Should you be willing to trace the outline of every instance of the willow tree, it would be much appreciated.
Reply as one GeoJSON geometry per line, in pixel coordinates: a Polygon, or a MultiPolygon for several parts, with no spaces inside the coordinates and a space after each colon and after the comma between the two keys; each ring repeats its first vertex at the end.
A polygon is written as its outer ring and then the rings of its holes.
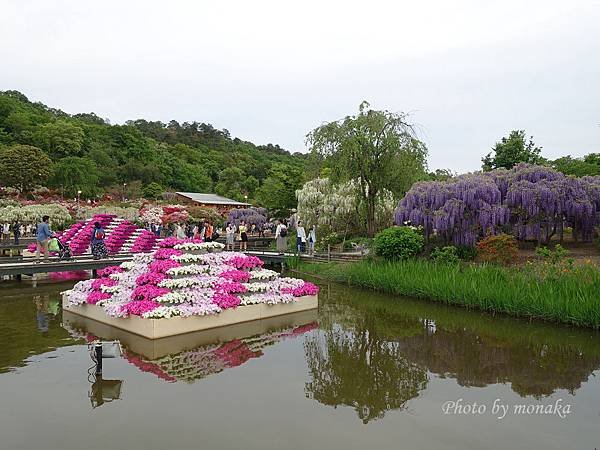
{"type": "Polygon", "coordinates": [[[427,151],[424,145],[414,138],[413,128],[407,121],[407,114],[373,110],[369,109],[369,103],[363,102],[359,107],[359,113],[354,116],[348,116],[343,119],[323,124],[307,135],[307,141],[313,154],[325,159],[332,170],[332,181],[358,180],[357,195],[366,205],[366,216],[367,234],[372,237],[376,230],[375,214],[378,194],[386,189],[399,196],[403,194],[411,185],[425,173],[427,151]]]}

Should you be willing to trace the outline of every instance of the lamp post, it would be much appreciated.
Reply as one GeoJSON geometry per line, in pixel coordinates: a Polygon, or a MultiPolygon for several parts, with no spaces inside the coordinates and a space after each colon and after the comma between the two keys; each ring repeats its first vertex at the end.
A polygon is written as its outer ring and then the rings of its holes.
{"type": "Polygon", "coordinates": [[[123,183],[123,202],[125,202],[126,198],[126,189],[127,183],[123,183]]]}
{"type": "Polygon", "coordinates": [[[79,205],[80,201],[80,197],[82,192],[83,191],[79,190],[77,192],[77,202],[79,205]]]}

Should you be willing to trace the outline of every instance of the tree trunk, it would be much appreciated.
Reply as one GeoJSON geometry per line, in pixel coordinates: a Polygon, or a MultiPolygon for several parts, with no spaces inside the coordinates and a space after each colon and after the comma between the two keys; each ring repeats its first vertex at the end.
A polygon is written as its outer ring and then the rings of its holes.
{"type": "Polygon", "coordinates": [[[373,238],[375,234],[376,229],[375,218],[375,195],[368,195],[367,198],[367,235],[369,238],[373,238]]]}

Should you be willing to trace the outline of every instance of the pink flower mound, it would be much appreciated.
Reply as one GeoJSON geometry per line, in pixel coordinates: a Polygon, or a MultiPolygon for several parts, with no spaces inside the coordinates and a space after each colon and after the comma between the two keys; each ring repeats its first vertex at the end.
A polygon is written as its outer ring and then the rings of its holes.
{"type": "Polygon", "coordinates": [[[161,288],[151,285],[143,285],[135,288],[132,294],[132,299],[135,301],[149,301],[155,299],[155,298],[170,292],[170,290],[165,288],[161,288]]]}
{"type": "Polygon", "coordinates": [[[88,304],[95,305],[98,301],[102,300],[106,300],[110,298],[111,298],[111,294],[98,291],[92,291],[88,296],[86,300],[88,304]]]}
{"type": "Polygon", "coordinates": [[[99,277],[109,277],[111,274],[124,272],[123,271],[123,269],[119,266],[112,266],[102,269],[98,270],[98,273],[97,271],[99,277]]]}
{"type": "Polygon", "coordinates": [[[228,293],[216,292],[213,296],[213,303],[217,305],[223,309],[226,309],[236,307],[241,303],[240,299],[236,296],[228,293]]]}
{"type": "Polygon", "coordinates": [[[142,300],[140,301],[132,301],[123,305],[121,308],[121,311],[130,315],[136,315],[140,316],[145,313],[154,310],[161,305],[153,300],[142,300]]]}
{"type": "Polygon", "coordinates": [[[236,256],[227,260],[226,264],[234,267],[239,270],[247,269],[251,269],[255,267],[262,267],[264,263],[258,257],[254,256],[236,256]]]}
{"type": "Polygon", "coordinates": [[[162,248],[158,250],[157,250],[154,255],[154,260],[166,260],[171,259],[172,256],[179,256],[183,253],[181,251],[170,248],[162,248]]]}
{"type": "Polygon", "coordinates": [[[109,278],[96,278],[92,283],[92,289],[97,290],[101,290],[99,289],[103,286],[115,286],[117,283],[117,281],[109,278]]]}
{"type": "Polygon", "coordinates": [[[179,267],[181,264],[173,260],[156,260],[150,264],[149,269],[150,272],[157,272],[165,274],[168,270],[172,268],[179,267]]]}
{"type": "Polygon", "coordinates": [[[137,277],[136,282],[136,286],[148,285],[152,285],[157,286],[162,281],[167,278],[164,274],[157,272],[148,272],[137,277]]]}
{"type": "Polygon", "coordinates": [[[215,291],[222,293],[231,293],[229,294],[238,293],[243,293],[247,292],[247,288],[239,282],[223,281],[219,281],[214,287],[215,291]]]}
{"type": "Polygon", "coordinates": [[[228,270],[220,273],[219,277],[232,281],[237,282],[243,283],[249,281],[251,277],[250,273],[245,271],[239,270],[228,270]]]}
{"type": "Polygon", "coordinates": [[[318,294],[319,290],[317,286],[312,283],[308,282],[304,282],[303,285],[296,288],[284,288],[280,291],[283,293],[291,294],[296,297],[308,295],[314,295],[318,294]]]}

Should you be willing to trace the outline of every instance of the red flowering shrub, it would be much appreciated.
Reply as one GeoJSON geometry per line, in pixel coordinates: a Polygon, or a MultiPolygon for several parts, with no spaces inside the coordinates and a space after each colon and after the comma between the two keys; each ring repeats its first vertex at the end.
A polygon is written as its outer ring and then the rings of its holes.
{"type": "Polygon", "coordinates": [[[478,258],[483,262],[487,262],[495,264],[508,265],[517,261],[518,255],[518,250],[517,241],[514,236],[506,234],[500,234],[498,235],[491,235],[478,242],[477,245],[478,258]]]}

